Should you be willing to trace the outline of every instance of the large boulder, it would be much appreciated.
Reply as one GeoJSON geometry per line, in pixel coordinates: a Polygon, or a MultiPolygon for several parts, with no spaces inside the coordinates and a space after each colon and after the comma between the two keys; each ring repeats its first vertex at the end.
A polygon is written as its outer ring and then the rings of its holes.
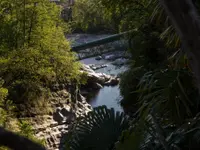
{"type": "Polygon", "coordinates": [[[111,78],[111,76],[104,73],[102,73],[101,76],[102,77],[104,78],[105,82],[109,81],[111,78]]]}
{"type": "Polygon", "coordinates": [[[88,65],[82,64],[81,67],[81,71],[88,73],[95,73],[94,70],[91,69],[88,65]]]}
{"type": "Polygon", "coordinates": [[[112,78],[108,81],[104,83],[104,85],[109,86],[115,86],[119,84],[119,78],[115,77],[114,79],[114,77],[112,78]]]}
{"type": "Polygon", "coordinates": [[[95,83],[104,84],[105,80],[105,78],[103,77],[101,73],[88,73],[87,78],[88,76],[88,83],[95,83]]]}

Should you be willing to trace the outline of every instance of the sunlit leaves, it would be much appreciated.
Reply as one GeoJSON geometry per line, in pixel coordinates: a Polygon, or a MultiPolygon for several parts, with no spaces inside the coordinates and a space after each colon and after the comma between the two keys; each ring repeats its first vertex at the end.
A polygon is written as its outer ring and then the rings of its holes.
{"type": "Polygon", "coordinates": [[[107,13],[106,9],[105,8],[102,4],[102,1],[96,0],[90,0],[92,1],[86,0],[77,0],[74,7],[73,8],[73,23],[74,27],[79,29],[79,28],[86,31],[88,30],[89,31],[103,29],[108,29],[113,30],[111,29],[115,27],[112,27],[112,19],[111,17],[112,13],[107,13]]]}
{"type": "Polygon", "coordinates": [[[5,81],[5,85],[9,90],[9,97],[17,103],[19,101],[24,104],[28,102],[33,103],[37,100],[39,96],[43,95],[48,90],[40,90],[44,88],[48,88],[52,83],[61,82],[68,82],[79,79],[79,63],[75,61],[74,54],[70,50],[70,45],[64,36],[64,32],[69,26],[64,24],[64,23],[60,17],[61,8],[54,3],[49,2],[49,0],[27,0],[23,1],[19,0],[9,0],[7,1],[1,1],[0,6],[3,10],[0,15],[0,53],[1,57],[0,62],[0,75],[5,81]],[[39,90],[41,93],[37,94],[39,90]]]}

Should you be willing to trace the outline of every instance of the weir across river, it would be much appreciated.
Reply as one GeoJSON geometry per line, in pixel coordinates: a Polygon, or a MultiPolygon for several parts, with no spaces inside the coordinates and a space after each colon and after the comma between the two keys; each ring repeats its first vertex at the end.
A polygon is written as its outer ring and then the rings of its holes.
{"type": "Polygon", "coordinates": [[[133,30],[125,32],[124,32],[117,34],[111,35],[106,37],[91,41],[79,44],[73,45],[72,44],[72,48],[71,46],[72,51],[79,53],[76,55],[78,55],[79,59],[83,59],[89,57],[100,55],[101,55],[108,52],[121,50],[125,50],[128,46],[128,42],[127,38],[129,33],[133,32],[133,30]]]}

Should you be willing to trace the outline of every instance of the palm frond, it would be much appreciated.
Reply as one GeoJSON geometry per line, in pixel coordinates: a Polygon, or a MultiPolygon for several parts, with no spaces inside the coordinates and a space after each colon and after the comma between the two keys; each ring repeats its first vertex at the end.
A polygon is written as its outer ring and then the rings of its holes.
{"type": "Polygon", "coordinates": [[[186,70],[165,70],[163,71],[148,72],[144,74],[144,75],[141,79],[138,85],[138,90],[134,91],[139,94],[138,103],[140,107],[139,112],[140,110],[140,114],[146,109],[150,110],[155,107],[160,114],[165,114],[174,121],[182,121],[186,118],[184,117],[192,117],[198,110],[198,100],[196,99],[192,99],[191,95],[196,96],[198,97],[198,93],[193,82],[193,77],[191,73],[190,73],[186,70]]]}
{"type": "Polygon", "coordinates": [[[112,149],[114,145],[115,142],[117,141],[123,130],[127,129],[129,125],[128,122],[128,117],[123,114],[125,113],[119,112],[115,112],[114,109],[109,109],[105,106],[99,106],[101,107],[94,108],[94,110],[84,117],[82,118],[74,124],[72,132],[71,132],[68,140],[67,141],[68,149],[73,150],[88,150],[92,149],[93,150],[112,149]]]}

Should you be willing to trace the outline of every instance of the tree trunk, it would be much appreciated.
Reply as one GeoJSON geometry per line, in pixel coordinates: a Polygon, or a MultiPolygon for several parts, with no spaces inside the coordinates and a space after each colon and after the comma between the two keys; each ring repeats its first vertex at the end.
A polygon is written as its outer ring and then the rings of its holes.
{"type": "Polygon", "coordinates": [[[200,94],[200,22],[198,14],[196,9],[194,5],[191,0],[160,0],[160,1],[164,8],[167,14],[171,20],[176,30],[179,35],[183,45],[185,51],[188,57],[189,62],[192,70],[196,79],[196,83],[200,94]]]}

